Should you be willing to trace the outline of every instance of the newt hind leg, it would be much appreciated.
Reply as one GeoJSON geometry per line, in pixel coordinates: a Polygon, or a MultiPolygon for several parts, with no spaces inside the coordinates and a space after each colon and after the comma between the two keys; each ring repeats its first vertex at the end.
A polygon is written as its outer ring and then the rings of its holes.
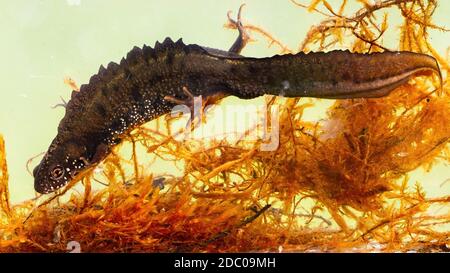
{"type": "Polygon", "coordinates": [[[240,54],[240,53],[250,40],[252,42],[252,38],[246,30],[242,23],[241,16],[242,10],[245,5],[246,4],[242,4],[239,9],[237,17],[237,20],[232,19],[231,16],[231,11],[229,11],[227,15],[229,22],[229,26],[230,24],[232,28],[237,28],[239,33],[239,35],[233,44],[228,51],[228,52],[233,53],[240,54]]]}
{"type": "MultiPolygon", "coordinates": [[[[186,125],[186,128],[191,127],[191,129],[197,128],[199,124],[205,121],[205,117],[204,113],[208,110],[208,107],[217,103],[222,99],[229,95],[225,90],[221,91],[219,90],[212,92],[206,92],[210,95],[195,97],[186,86],[182,86],[182,90],[187,99],[181,99],[171,96],[165,96],[164,100],[180,105],[186,105],[191,110],[191,116],[186,125]]],[[[231,18],[231,11],[229,11],[227,15],[230,27],[238,29],[239,34],[235,41],[228,51],[229,52],[205,47],[203,48],[214,55],[223,56],[239,56],[239,54],[248,43],[252,40],[242,23],[242,10],[245,4],[242,4],[239,9],[237,17],[237,21],[231,18]]]]}

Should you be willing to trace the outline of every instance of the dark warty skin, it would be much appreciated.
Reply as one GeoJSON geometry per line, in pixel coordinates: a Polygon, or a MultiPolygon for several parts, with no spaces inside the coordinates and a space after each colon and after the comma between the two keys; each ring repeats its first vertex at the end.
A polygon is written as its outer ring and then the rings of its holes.
{"type": "Polygon", "coordinates": [[[35,190],[43,194],[52,192],[68,183],[81,171],[94,166],[108,155],[113,147],[121,142],[121,136],[136,127],[171,111],[177,101],[186,101],[190,99],[185,90],[189,90],[192,95],[206,97],[217,96],[223,97],[231,95],[244,99],[249,99],[267,94],[291,97],[310,97],[336,99],[371,98],[386,96],[397,87],[405,83],[414,76],[440,72],[436,59],[427,55],[409,52],[388,52],[368,54],[359,54],[342,51],[291,54],[262,58],[250,58],[239,55],[242,46],[238,42],[230,52],[194,45],[186,45],[180,40],[174,42],[168,38],[162,44],[156,43],[155,47],[133,48],[119,64],[111,63],[105,68],[101,66],[98,73],[91,78],[88,84],[82,85],[79,92],[74,92],[66,107],[66,112],[58,127],[58,133],[41,162],[34,170],[35,190]]]}

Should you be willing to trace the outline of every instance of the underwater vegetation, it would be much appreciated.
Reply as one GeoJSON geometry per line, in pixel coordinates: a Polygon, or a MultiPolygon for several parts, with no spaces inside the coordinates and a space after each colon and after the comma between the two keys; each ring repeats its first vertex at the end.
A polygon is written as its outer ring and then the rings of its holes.
{"type": "MultiPolygon", "coordinates": [[[[322,14],[325,18],[320,24],[313,26],[297,50],[290,49],[262,28],[251,24],[243,25],[249,32],[263,37],[283,53],[302,51],[327,51],[343,46],[354,52],[367,53],[388,50],[404,50],[430,54],[438,60],[442,74],[442,81],[437,77],[417,77],[397,89],[385,98],[338,100],[327,110],[326,119],[318,122],[305,121],[302,117],[306,110],[317,107],[319,99],[265,97],[267,106],[279,106],[279,146],[273,151],[260,150],[263,140],[245,140],[246,131],[232,143],[224,139],[190,139],[181,141],[174,136],[172,125],[178,121],[176,117],[162,117],[131,132],[123,143],[96,168],[80,174],[78,179],[53,195],[43,196],[13,206],[9,202],[7,165],[4,142],[0,135],[0,252],[67,252],[69,242],[76,241],[84,252],[203,252],[354,251],[407,251],[430,252],[450,251],[450,196],[445,190],[450,184],[440,181],[422,181],[411,184],[409,173],[420,168],[431,172],[436,164],[448,164],[450,159],[450,88],[448,80],[449,58],[438,53],[426,37],[429,29],[448,31],[431,21],[438,1],[412,0],[361,1],[361,9],[353,14],[348,14],[345,0],[337,8],[325,0],[313,0],[307,6],[292,0],[293,6],[322,14]],[[156,159],[171,163],[181,174],[177,175],[153,176],[149,169],[156,159]],[[382,43],[386,30],[400,27],[398,48],[389,48],[382,43]],[[391,9],[399,10],[404,19],[400,26],[390,25],[389,17],[386,12],[391,9]],[[423,184],[435,184],[445,194],[431,198],[423,188],[423,184]]],[[[205,123],[215,123],[215,117],[207,114],[205,123]]],[[[185,126],[178,126],[179,135],[187,130],[185,126]]],[[[236,26],[230,19],[229,28],[236,26]]]]}

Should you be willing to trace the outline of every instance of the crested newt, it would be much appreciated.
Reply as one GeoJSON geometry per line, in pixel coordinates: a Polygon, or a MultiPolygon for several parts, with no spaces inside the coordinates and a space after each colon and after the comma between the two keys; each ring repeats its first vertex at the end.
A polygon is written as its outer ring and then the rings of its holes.
{"type": "Polygon", "coordinates": [[[229,51],[225,51],[201,46],[195,44],[185,45],[181,39],[175,42],[168,38],[162,43],[157,42],[153,48],[145,45],[141,48],[134,47],[119,64],[112,62],[105,67],[101,66],[98,72],[90,78],[89,83],[81,86],[79,92],[73,91],[70,100],[67,104],[64,118],[60,121],[57,134],[39,165],[33,171],[35,190],[40,193],[50,193],[67,184],[81,171],[96,165],[108,155],[113,147],[121,142],[124,134],[137,126],[170,112],[177,102],[190,100],[191,96],[214,97],[236,96],[243,99],[249,99],[267,94],[291,97],[310,97],[336,99],[373,98],[385,96],[414,76],[440,72],[437,62],[432,56],[410,52],[387,52],[367,54],[359,54],[346,51],[339,51],[290,54],[261,58],[245,57],[239,54],[246,42],[242,26],[238,21],[239,36],[229,51]]]}

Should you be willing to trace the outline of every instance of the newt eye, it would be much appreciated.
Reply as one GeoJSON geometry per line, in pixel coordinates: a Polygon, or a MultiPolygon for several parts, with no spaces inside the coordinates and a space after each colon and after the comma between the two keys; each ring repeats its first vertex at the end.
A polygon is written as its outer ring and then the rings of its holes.
{"type": "Polygon", "coordinates": [[[57,165],[51,169],[50,173],[51,179],[56,180],[58,180],[62,178],[65,172],[62,166],[58,165],[57,165]]]}

